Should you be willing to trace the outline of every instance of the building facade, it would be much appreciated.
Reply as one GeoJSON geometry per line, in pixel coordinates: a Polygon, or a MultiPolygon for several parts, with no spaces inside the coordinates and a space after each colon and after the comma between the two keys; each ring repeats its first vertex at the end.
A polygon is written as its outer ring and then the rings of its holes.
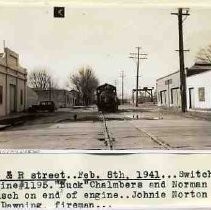
{"type": "Polygon", "coordinates": [[[180,108],[181,106],[180,84],[180,76],[179,71],[177,71],[175,72],[170,74],[166,76],[160,78],[156,80],[156,84],[157,102],[158,106],[175,107],[176,107],[180,108]]]}
{"type": "Polygon", "coordinates": [[[4,48],[4,53],[0,53],[0,116],[4,116],[9,114],[11,113],[24,111],[26,109],[27,97],[27,91],[26,87],[27,79],[27,70],[19,65],[19,55],[13,51],[8,48],[4,48]]]}
{"type": "Polygon", "coordinates": [[[211,68],[209,71],[201,72],[187,77],[187,108],[190,109],[211,109],[211,68]]]}
{"type": "MultiPolygon", "coordinates": [[[[187,105],[187,109],[211,109],[211,64],[196,63],[191,67],[186,69],[186,87],[187,105]]],[[[156,81],[157,100],[158,106],[173,107],[181,108],[181,104],[180,81],[180,73],[181,72],[177,71],[173,73],[158,79],[156,81]]]]}
{"type": "Polygon", "coordinates": [[[36,92],[36,93],[38,97],[38,104],[41,101],[54,101],[55,104],[57,108],[62,108],[71,107],[75,106],[76,100],[76,99],[72,92],[67,90],[61,89],[42,90],[40,90],[32,89],[36,92]]]}

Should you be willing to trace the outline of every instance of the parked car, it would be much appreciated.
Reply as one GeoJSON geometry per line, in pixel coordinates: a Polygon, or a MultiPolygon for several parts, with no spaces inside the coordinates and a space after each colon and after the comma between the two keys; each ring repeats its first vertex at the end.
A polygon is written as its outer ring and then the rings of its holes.
{"type": "Polygon", "coordinates": [[[44,111],[54,112],[56,109],[55,103],[52,101],[41,101],[40,103],[36,105],[32,105],[29,109],[29,112],[33,112],[44,111]]]}

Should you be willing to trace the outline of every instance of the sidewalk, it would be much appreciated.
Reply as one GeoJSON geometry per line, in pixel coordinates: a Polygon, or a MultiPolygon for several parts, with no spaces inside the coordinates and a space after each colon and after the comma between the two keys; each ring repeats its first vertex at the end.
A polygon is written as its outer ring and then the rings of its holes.
{"type": "Polygon", "coordinates": [[[184,113],[180,111],[182,110],[178,108],[175,108],[159,107],[160,112],[163,114],[169,114],[178,115],[188,118],[198,119],[211,121],[211,110],[201,110],[197,109],[193,110],[186,110],[188,111],[184,113]]]}
{"type": "Polygon", "coordinates": [[[211,121],[211,110],[187,110],[189,111],[185,114],[188,116],[200,119],[202,119],[206,120],[211,121]]]}
{"type": "Polygon", "coordinates": [[[16,113],[5,116],[0,117],[0,130],[3,130],[4,129],[12,126],[21,124],[28,120],[33,119],[36,117],[36,113],[25,113],[21,112],[23,113],[16,113]]]}
{"type": "Polygon", "coordinates": [[[131,104],[128,104],[120,105],[119,108],[122,112],[123,111],[139,112],[144,113],[150,115],[150,114],[156,117],[159,116],[165,116],[165,118],[170,119],[176,117],[192,118],[193,119],[204,120],[211,121],[211,110],[189,110],[186,112],[184,113],[180,111],[182,110],[178,108],[168,107],[161,107],[156,105],[152,103],[148,103],[144,104],[139,104],[138,108],[131,104]]]}

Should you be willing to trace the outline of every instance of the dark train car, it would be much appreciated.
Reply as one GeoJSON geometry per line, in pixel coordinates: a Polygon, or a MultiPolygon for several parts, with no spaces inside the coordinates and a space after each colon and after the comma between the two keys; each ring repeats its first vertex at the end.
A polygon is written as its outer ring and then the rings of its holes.
{"type": "Polygon", "coordinates": [[[116,88],[115,86],[105,83],[106,84],[97,87],[96,91],[97,99],[97,103],[98,109],[99,111],[114,112],[118,110],[119,101],[117,97],[116,88]]]}

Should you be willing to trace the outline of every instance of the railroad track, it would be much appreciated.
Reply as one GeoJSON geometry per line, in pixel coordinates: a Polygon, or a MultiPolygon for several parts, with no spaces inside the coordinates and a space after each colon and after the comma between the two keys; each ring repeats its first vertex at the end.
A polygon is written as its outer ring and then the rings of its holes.
{"type": "Polygon", "coordinates": [[[104,137],[103,139],[106,146],[111,150],[113,150],[113,144],[115,140],[115,139],[109,129],[108,126],[107,120],[103,112],[100,112],[99,115],[99,117],[102,122],[103,131],[104,137]]]}
{"type": "MultiPolygon", "coordinates": [[[[149,137],[152,141],[162,147],[163,147],[163,149],[169,150],[173,148],[169,145],[169,144],[157,137],[148,132],[142,128],[140,128],[135,125],[133,125],[135,124],[131,122],[133,121],[129,121],[135,129],[142,133],[143,133],[149,137]]],[[[124,119],[127,120],[127,116],[126,118],[125,114],[123,114],[124,119]]]]}
{"type": "MultiPolygon", "coordinates": [[[[108,125],[108,118],[106,118],[106,116],[103,112],[99,112],[99,118],[102,123],[102,131],[99,133],[101,134],[101,138],[98,138],[104,141],[105,145],[108,149],[113,150],[114,148],[115,137],[108,125]]],[[[160,149],[168,150],[172,149],[172,147],[164,141],[156,136],[153,135],[144,129],[142,128],[137,127],[133,122],[132,120],[128,120],[128,117],[123,114],[122,116],[126,123],[128,123],[132,126],[131,127],[135,128],[138,132],[139,133],[148,137],[150,141],[151,141],[156,145],[160,145],[158,146],[162,148],[160,149]]]]}
{"type": "Polygon", "coordinates": [[[141,129],[137,127],[133,124],[134,127],[139,131],[145,134],[155,143],[161,146],[162,147],[164,147],[162,148],[168,150],[172,149],[171,146],[162,140],[146,131],[143,129],[141,129]]]}

